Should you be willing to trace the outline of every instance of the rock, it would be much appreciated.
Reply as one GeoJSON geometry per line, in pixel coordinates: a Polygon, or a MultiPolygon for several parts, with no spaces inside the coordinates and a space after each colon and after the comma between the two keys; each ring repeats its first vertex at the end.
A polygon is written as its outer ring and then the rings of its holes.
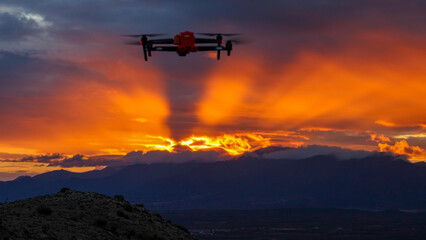
{"type": "Polygon", "coordinates": [[[185,228],[166,221],[156,214],[152,214],[140,205],[133,205],[121,198],[112,198],[101,194],[86,192],[81,192],[67,189],[58,193],[8,203],[0,205],[0,240],[37,239],[131,239],[194,239],[185,228]]]}

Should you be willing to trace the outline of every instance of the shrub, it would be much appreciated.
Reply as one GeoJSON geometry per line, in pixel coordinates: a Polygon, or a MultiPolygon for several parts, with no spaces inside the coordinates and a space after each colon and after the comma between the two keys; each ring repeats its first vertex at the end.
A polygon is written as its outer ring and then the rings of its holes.
{"type": "Polygon", "coordinates": [[[66,187],[62,187],[64,188],[61,188],[60,193],[64,193],[70,190],[70,189],[66,187]]]}
{"type": "Polygon", "coordinates": [[[42,225],[42,231],[44,234],[48,234],[47,233],[49,229],[49,225],[42,225]]]}
{"type": "Polygon", "coordinates": [[[128,230],[127,236],[130,237],[134,236],[136,234],[135,230],[130,230],[129,232],[128,230]]]}
{"type": "Polygon", "coordinates": [[[119,201],[125,201],[125,199],[123,195],[114,195],[114,199],[115,199],[119,201]]]}
{"type": "Polygon", "coordinates": [[[137,207],[144,208],[144,204],[142,203],[138,203],[134,205],[137,207]]]}
{"type": "Polygon", "coordinates": [[[110,226],[110,230],[109,231],[114,234],[117,234],[117,228],[118,228],[117,224],[113,223],[111,223],[110,226]]]}
{"type": "Polygon", "coordinates": [[[99,218],[95,220],[94,224],[95,226],[103,228],[107,225],[107,221],[105,219],[101,219],[99,218]]]}
{"type": "Polygon", "coordinates": [[[133,211],[133,207],[129,204],[125,204],[124,206],[124,210],[126,210],[128,212],[132,212],[133,211]]]}
{"type": "Polygon", "coordinates": [[[120,210],[118,210],[117,213],[118,216],[121,217],[128,219],[129,219],[129,216],[127,214],[120,210]]]}
{"type": "Polygon", "coordinates": [[[52,209],[47,206],[43,205],[39,205],[41,206],[37,207],[37,211],[39,214],[46,215],[51,215],[52,213],[52,209]]]}

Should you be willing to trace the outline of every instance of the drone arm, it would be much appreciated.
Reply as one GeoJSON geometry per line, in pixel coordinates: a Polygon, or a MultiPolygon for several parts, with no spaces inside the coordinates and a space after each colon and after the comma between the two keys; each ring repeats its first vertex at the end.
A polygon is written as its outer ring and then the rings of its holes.
{"type": "Polygon", "coordinates": [[[218,51],[227,50],[227,48],[222,46],[218,47],[219,46],[198,46],[197,49],[199,51],[218,51]]]}
{"type": "Polygon", "coordinates": [[[161,47],[153,47],[149,50],[154,51],[161,51],[172,52],[176,52],[178,49],[178,47],[172,46],[165,46],[161,47]]]}
{"type": "Polygon", "coordinates": [[[196,44],[211,43],[217,43],[217,40],[216,39],[200,38],[196,38],[195,41],[196,44]]]}
{"type": "Polygon", "coordinates": [[[147,41],[152,44],[173,44],[174,42],[174,40],[172,39],[155,39],[147,41]]]}

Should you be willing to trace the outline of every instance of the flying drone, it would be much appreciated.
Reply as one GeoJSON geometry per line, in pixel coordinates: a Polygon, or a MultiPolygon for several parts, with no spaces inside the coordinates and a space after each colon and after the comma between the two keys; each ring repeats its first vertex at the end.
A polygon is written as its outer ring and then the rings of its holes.
{"type": "Polygon", "coordinates": [[[156,39],[152,39],[148,40],[148,37],[157,37],[164,34],[147,34],[125,35],[123,36],[130,37],[140,38],[140,41],[125,42],[126,44],[133,45],[142,45],[145,61],[147,61],[149,56],[150,58],[153,51],[176,52],[180,56],[185,56],[192,52],[215,51],[217,52],[217,60],[221,59],[220,58],[221,51],[226,51],[229,57],[233,48],[233,43],[241,43],[241,41],[236,39],[228,39],[223,47],[224,41],[223,37],[235,36],[241,34],[205,33],[195,33],[203,36],[216,37],[214,38],[203,38],[195,37],[193,32],[185,31],[174,36],[174,38],[156,39]],[[203,44],[216,44],[214,45],[207,46],[203,44]],[[175,46],[170,46],[172,44],[175,46]]]}

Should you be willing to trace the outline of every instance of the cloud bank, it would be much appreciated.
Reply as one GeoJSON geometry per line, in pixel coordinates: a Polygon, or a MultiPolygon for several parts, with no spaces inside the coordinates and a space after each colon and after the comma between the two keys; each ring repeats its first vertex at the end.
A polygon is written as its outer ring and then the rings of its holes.
{"type": "Polygon", "coordinates": [[[58,153],[46,155],[33,156],[29,156],[18,159],[11,160],[11,159],[0,160],[2,162],[17,162],[15,163],[27,162],[47,164],[47,166],[52,167],[58,166],[63,168],[82,167],[107,166],[120,166],[136,164],[169,163],[200,162],[211,162],[232,160],[237,159],[241,156],[268,159],[294,159],[292,160],[304,159],[320,155],[329,155],[341,160],[365,158],[378,152],[359,151],[337,147],[311,145],[309,146],[302,146],[297,148],[279,147],[280,146],[263,148],[237,156],[230,155],[225,151],[221,149],[193,151],[186,149],[182,149],[177,152],[173,152],[156,150],[147,152],[137,151],[130,152],[125,155],[112,155],[86,156],[79,154],[69,157],[58,153]]]}

